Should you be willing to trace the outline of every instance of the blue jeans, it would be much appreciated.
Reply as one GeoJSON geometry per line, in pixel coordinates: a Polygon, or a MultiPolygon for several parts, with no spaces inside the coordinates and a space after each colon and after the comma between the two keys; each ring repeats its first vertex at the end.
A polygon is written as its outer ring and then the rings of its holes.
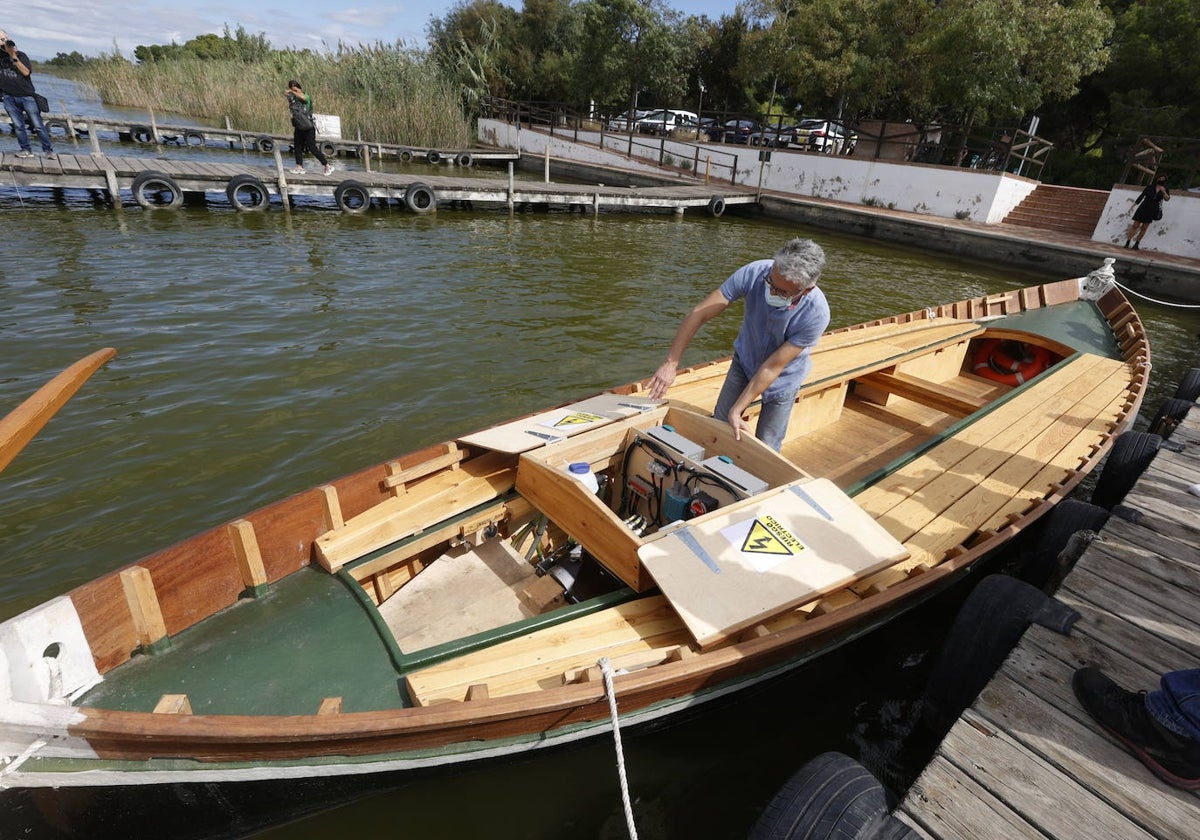
{"type": "Polygon", "coordinates": [[[40,115],[36,101],[33,96],[17,97],[7,94],[3,94],[3,105],[12,122],[20,148],[24,151],[31,152],[31,146],[26,127],[26,114],[41,142],[43,152],[48,153],[53,151],[49,134],[40,115]]]}
{"type": "Polygon", "coordinates": [[[1147,711],[1162,725],[1176,733],[1200,742],[1200,669],[1189,669],[1165,673],[1161,679],[1161,689],[1147,693],[1146,700],[1147,711]]]}
{"type": "MultiPolygon", "coordinates": [[[[756,428],[756,437],[778,452],[781,448],[788,426],[796,394],[794,391],[781,397],[776,397],[769,401],[763,400],[756,428]]],[[[727,420],[730,409],[749,383],[751,378],[745,371],[735,356],[732,362],[718,398],[713,415],[716,419],[727,420]]]]}

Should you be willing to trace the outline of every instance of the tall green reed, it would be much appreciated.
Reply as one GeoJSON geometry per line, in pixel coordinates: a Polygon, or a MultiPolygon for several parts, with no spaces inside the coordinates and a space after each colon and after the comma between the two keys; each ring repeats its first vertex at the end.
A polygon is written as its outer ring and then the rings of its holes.
{"type": "Polygon", "coordinates": [[[426,54],[402,45],[339,46],[335,52],[319,54],[308,51],[274,51],[264,61],[250,62],[185,58],[135,64],[118,57],[106,57],[71,72],[71,76],[96,88],[103,102],[117,106],[186,114],[222,125],[227,117],[233,127],[253,132],[290,133],[291,129],[284,93],[288,79],[297,78],[314,100],[314,112],[341,116],[342,136],[370,141],[433,147],[460,147],[469,145],[472,135],[459,88],[426,54]]]}

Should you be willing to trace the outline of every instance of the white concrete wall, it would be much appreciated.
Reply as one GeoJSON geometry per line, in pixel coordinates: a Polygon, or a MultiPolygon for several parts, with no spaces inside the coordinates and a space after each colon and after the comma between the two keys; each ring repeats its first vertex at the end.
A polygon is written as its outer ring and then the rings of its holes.
{"type": "Polygon", "coordinates": [[[542,131],[520,130],[506,122],[484,119],[479,124],[479,139],[490,145],[516,149],[535,157],[544,156],[548,146],[551,155],[594,163],[661,174],[670,172],[654,165],[663,152],[672,156],[675,163],[727,183],[733,173],[736,184],[753,189],[763,189],[851,203],[872,205],[948,218],[965,218],[988,223],[998,222],[1038,185],[1035,181],[992,171],[867,160],[852,157],[773,149],[769,162],[759,162],[759,148],[732,144],[704,144],[698,156],[696,146],[635,134],[632,150],[635,161],[625,155],[631,149],[629,135],[604,134],[604,149],[597,148],[602,136],[596,132],[579,132],[580,144],[568,137],[551,137],[542,131]],[[637,164],[636,157],[647,158],[651,163],[637,164]]]}
{"type": "MultiPolygon", "coordinates": [[[[1187,257],[1200,258],[1200,196],[1180,191],[1172,191],[1171,200],[1163,204],[1163,219],[1151,223],[1140,245],[1141,250],[1157,251],[1187,257]]],[[[1113,187],[1092,239],[1096,241],[1122,245],[1132,221],[1133,203],[1143,188],[1118,184],[1113,187]]]]}

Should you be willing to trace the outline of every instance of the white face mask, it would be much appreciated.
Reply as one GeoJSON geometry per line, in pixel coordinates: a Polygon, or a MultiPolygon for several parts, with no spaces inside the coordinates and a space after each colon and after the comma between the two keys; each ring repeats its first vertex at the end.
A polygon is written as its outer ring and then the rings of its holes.
{"type": "Polygon", "coordinates": [[[777,295],[772,292],[769,286],[764,285],[765,299],[767,304],[773,308],[778,309],[788,307],[793,304],[793,299],[777,295]]]}

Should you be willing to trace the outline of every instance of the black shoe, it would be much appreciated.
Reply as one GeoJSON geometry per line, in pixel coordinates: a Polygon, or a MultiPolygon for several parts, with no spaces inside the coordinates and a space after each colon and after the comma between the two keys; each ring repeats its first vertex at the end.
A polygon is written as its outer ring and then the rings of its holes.
{"type": "Polygon", "coordinates": [[[1160,779],[1170,785],[1187,790],[1200,790],[1200,743],[1167,730],[1156,722],[1145,707],[1145,692],[1126,691],[1095,667],[1086,667],[1076,671],[1073,678],[1073,689],[1084,709],[1108,732],[1122,743],[1160,779]]]}
{"type": "Polygon", "coordinates": [[[1133,251],[1134,250],[1139,250],[1139,244],[1138,242],[1134,242],[1132,246],[1133,251]]]}
{"type": "Polygon", "coordinates": [[[1130,240],[1126,240],[1123,247],[1126,249],[1130,249],[1130,240]]]}

